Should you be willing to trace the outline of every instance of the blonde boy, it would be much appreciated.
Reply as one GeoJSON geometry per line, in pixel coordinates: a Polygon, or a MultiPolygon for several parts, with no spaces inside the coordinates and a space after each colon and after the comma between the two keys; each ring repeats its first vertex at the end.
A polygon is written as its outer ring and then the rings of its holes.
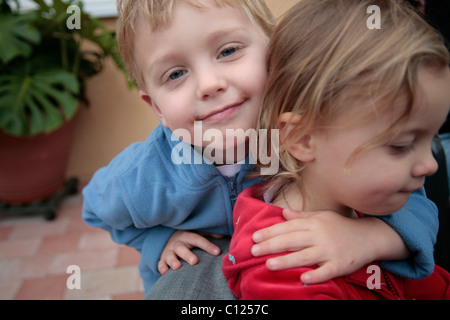
{"type": "MultiPolygon", "coordinates": [[[[141,254],[140,271],[147,291],[168,267],[179,268],[178,256],[195,265],[196,257],[185,247],[159,264],[161,254],[169,239],[176,241],[178,235],[185,235],[184,229],[211,234],[231,235],[233,231],[232,211],[237,194],[255,182],[245,177],[253,170],[253,165],[245,164],[228,167],[229,172],[221,173],[222,167],[202,163],[175,165],[171,159],[172,150],[182,142],[173,138],[172,131],[185,128],[194,138],[194,122],[201,122],[204,130],[213,128],[221,131],[226,139],[226,129],[247,129],[252,127],[259,111],[266,78],[265,50],[273,24],[273,17],[263,1],[249,0],[200,1],[194,0],[172,1],[162,0],[149,1],[137,0],[118,1],[119,16],[117,34],[121,55],[132,79],[138,83],[141,98],[149,104],[161,120],[161,125],[156,128],[145,142],[134,144],[117,156],[109,166],[98,171],[84,191],[85,198],[83,216],[87,223],[108,230],[114,241],[135,247],[141,254]]],[[[218,247],[196,233],[189,233],[189,246],[199,247],[217,256],[220,251],[218,247]]],[[[209,142],[201,141],[196,147],[200,149],[209,142]]],[[[199,153],[193,152],[191,157],[196,157],[199,153]]]]}

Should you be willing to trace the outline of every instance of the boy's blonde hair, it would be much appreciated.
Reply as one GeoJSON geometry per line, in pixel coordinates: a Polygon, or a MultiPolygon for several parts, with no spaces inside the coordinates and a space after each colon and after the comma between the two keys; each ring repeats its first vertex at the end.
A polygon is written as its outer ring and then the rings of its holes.
{"type": "Polygon", "coordinates": [[[136,23],[140,20],[147,22],[153,31],[161,30],[170,26],[173,7],[177,1],[184,1],[196,7],[200,8],[205,7],[205,2],[210,2],[218,7],[229,6],[243,8],[253,23],[260,28],[267,38],[270,38],[273,28],[275,19],[263,0],[118,0],[118,18],[116,27],[117,39],[122,58],[130,76],[130,80],[136,81],[140,87],[143,83],[142,74],[135,64],[134,53],[135,27],[136,23]]]}
{"type": "MultiPolygon", "coordinates": [[[[298,180],[304,165],[287,152],[288,147],[313,129],[327,128],[331,123],[332,119],[345,112],[355,114],[355,108],[349,112],[346,105],[356,100],[370,106],[369,110],[360,110],[367,117],[378,112],[391,112],[395,115],[402,114],[391,128],[375,140],[367,143],[360,149],[372,147],[394,136],[396,131],[408,118],[412,111],[418,71],[423,65],[438,68],[448,67],[449,55],[441,36],[431,27],[406,2],[391,0],[302,0],[287,14],[275,29],[268,50],[268,61],[269,75],[266,92],[256,129],[279,129],[279,116],[287,111],[301,115],[301,121],[286,141],[282,141],[279,152],[280,164],[278,173],[268,178],[267,189],[279,190],[283,186],[298,180]],[[371,4],[380,7],[381,29],[368,29],[367,22],[371,15],[366,12],[371,4]],[[393,103],[400,94],[406,94],[408,102],[404,109],[394,111],[393,103]],[[375,103],[384,107],[375,109],[375,103]]],[[[273,145],[268,140],[268,147],[273,145]]]]}

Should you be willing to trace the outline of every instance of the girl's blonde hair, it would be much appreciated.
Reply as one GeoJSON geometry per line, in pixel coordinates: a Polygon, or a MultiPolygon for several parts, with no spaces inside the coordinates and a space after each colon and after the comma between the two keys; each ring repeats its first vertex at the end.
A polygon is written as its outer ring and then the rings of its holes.
{"type": "Polygon", "coordinates": [[[149,24],[152,31],[161,30],[170,26],[174,4],[178,1],[185,1],[194,6],[200,8],[205,7],[205,2],[210,2],[218,7],[227,6],[238,7],[243,8],[253,23],[260,28],[266,37],[270,39],[274,25],[275,19],[263,0],[118,0],[118,18],[116,26],[117,39],[122,59],[129,73],[130,80],[135,81],[141,86],[143,82],[141,71],[137,68],[134,57],[135,25],[141,19],[149,24]]]}
{"type": "MultiPolygon", "coordinates": [[[[326,128],[332,119],[348,111],[346,102],[363,101],[365,106],[383,105],[382,109],[360,110],[368,116],[373,112],[403,113],[391,128],[375,140],[365,144],[363,148],[371,147],[393,136],[400,125],[405,122],[412,111],[418,71],[424,65],[438,68],[447,67],[449,63],[449,55],[441,36],[418,15],[415,10],[403,1],[387,0],[302,0],[287,13],[274,31],[268,50],[268,63],[269,75],[266,92],[257,125],[257,129],[279,130],[279,118],[283,113],[290,112],[301,115],[301,121],[288,138],[280,143],[279,156],[280,164],[278,173],[269,177],[266,189],[280,190],[283,186],[298,180],[304,165],[288,153],[287,148],[313,129],[326,128]],[[371,4],[380,7],[381,29],[369,29],[367,22],[372,14],[366,12],[371,4]],[[408,101],[404,110],[394,112],[392,103],[400,94],[406,94],[408,101]]],[[[269,150],[277,150],[277,144],[267,141],[269,150]]]]}

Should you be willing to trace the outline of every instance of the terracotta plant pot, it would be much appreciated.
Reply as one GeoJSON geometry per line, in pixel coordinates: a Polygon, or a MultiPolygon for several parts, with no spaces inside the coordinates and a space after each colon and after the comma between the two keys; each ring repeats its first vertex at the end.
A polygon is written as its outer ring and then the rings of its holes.
{"type": "Polygon", "coordinates": [[[73,119],[51,134],[41,134],[34,137],[16,137],[5,134],[0,131],[0,201],[9,204],[24,204],[48,198],[58,191],[64,185],[67,165],[71,148],[74,128],[74,121],[73,119]]]}

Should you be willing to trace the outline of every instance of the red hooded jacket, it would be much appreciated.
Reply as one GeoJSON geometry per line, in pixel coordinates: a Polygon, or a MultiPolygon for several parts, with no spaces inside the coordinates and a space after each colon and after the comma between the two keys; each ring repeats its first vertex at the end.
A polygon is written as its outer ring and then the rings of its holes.
{"type": "Polygon", "coordinates": [[[266,260],[277,255],[269,255],[261,257],[254,257],[250,250],[253,245],[252,234],[258,230],[286,221],[282,215],[282,208],[268,204],[263,201],[254,197],[254,192],[261,186],[254,186],[243,191],[239,196],[234,209],[234,217],[235,231],[231,241],[229,253],[223,257],[223,273],[228,282],[228,286],[239,299],[255,299],[274,300],[278,299],[289,300],[322,300],[335,299],[344,300],[377,299],[415,299],[419,300],[430,299],[450,299],[450,274],[439,266],[435,266],[435,271],[429,277],[419,280],[409,280],[382,270],[376,262],[369,264],[348,276],[336,278],[319,284],[305,285],[300,280],[300,274],[313,269],[309,267],[303,267],[279,271],[270,271],[266,266],[266,260]],[[372,270],[369,266],[374,266],[372,270]]]}

